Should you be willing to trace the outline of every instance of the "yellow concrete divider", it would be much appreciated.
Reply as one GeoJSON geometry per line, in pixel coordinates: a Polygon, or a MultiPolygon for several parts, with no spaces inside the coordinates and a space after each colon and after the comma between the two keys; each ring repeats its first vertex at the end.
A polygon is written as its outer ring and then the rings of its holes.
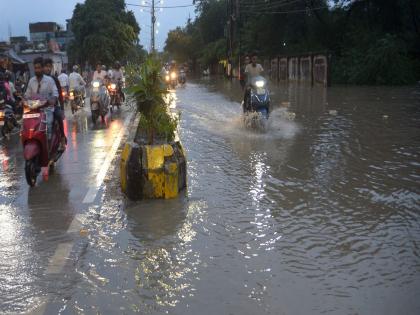
{"type": "Polygon", "coordinates": [[[176,198],[182,190],[186,189],[186,157],[181,143],[176,136],[177,140],[172,143],[156,145],[139,145],[131,141],[127,141],[122,151],[120,167],[121,187],[122,191],[128,198],[133,200],[159,198],[176,198]]]}

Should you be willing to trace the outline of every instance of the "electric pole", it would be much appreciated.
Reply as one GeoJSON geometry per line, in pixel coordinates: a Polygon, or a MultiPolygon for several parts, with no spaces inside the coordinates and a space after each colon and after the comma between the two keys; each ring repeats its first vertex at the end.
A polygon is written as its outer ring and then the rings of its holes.
{"type": "Polygon", "coordinates": [[[155,0],[152,0],[151,11],[151,52],[153,53],[155,50],[155,25],[156,21],[155,10],[155,0]]]}

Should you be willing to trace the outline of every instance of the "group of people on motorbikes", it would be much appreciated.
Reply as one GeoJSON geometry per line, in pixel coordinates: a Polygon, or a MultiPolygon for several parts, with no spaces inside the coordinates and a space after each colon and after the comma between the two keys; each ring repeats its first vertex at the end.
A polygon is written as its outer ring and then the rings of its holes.
{"type": "MultiPolygon", "coordinates": [[[[11,72],[6,69],[6,57],[0,55],[0,109],[7,113],[11,113],[13,117],[12,121],[15,128],[19,127],[16,117],[23,115],[23,106],[24,100],[37,99],[41,99],[46,101],[46,105],[43,110],[46,114],[48,126],[48,130],[51,130],[54,120],[58,123],[61,135],[60,150],[64,151],[67,141],[65,136],[63,123],[64,117],[64,107],[70,93],[76,92],[81,94],[83,99],[86,97],[87,79],[82,77],[79,66],[73,66],[72,71],[68,76],[66,69],[62,69],[60,75],[54,72],[54,62],[49,58],[38,57],[33,60],[34,75],[29,81],[26,86],[18,79],[15,81],[17,86],[13,83],[11,72]]],[[[99,81],[101,85],[108,87],[112,82],[116,83],[116,91],[124,102],[125,96],[123,92],[124,73],[118,60],[112,69],[106,72],[106,67],[97,62],[96,69],[92,75],[92,81],[99,81]]]]}
{"type": "Polygon", "coordinates": [[[174,60],[170,62],[172,63],[167,63],[162,67],[161,74],[162,79],[164,80],[167,86],[171,88],[175,88],[176,87],[178,83],[184,85],[186,82],[186,78],[187,68],[186,64],[181,64],[178,68],[178,66],[174,60]]]}

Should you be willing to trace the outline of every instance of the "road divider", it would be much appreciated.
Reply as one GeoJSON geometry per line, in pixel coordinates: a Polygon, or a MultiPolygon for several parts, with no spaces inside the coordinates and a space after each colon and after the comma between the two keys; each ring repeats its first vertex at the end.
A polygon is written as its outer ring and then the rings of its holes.
{"type": "MultiPolygon", "coordinates": [[[[137,128],[128,137],[122,152],[120,166],[120,178],[121,188],[123,192],[129,199],[133,200],[163,198],[168,199],[177,197],[186,187],[186,159],[184,150],[178,136],[175,137],[175,141],[166,144],[144,145],[140,145],[134,141],[136,134],[137,128]]],[[[140,115],[138,114],[133,126],[138,126],[140,115]]]]}

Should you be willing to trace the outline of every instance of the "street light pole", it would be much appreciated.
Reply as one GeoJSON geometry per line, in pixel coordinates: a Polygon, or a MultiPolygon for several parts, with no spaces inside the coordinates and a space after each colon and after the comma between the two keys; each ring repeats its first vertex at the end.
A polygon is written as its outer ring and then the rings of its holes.
{"type": "Polygon", "coordinates": [[[156,21],[155,12],[155,0],[152,0],[151,13],[151,52],[153,53],[155,50],[155,25],[156,21]]]}

